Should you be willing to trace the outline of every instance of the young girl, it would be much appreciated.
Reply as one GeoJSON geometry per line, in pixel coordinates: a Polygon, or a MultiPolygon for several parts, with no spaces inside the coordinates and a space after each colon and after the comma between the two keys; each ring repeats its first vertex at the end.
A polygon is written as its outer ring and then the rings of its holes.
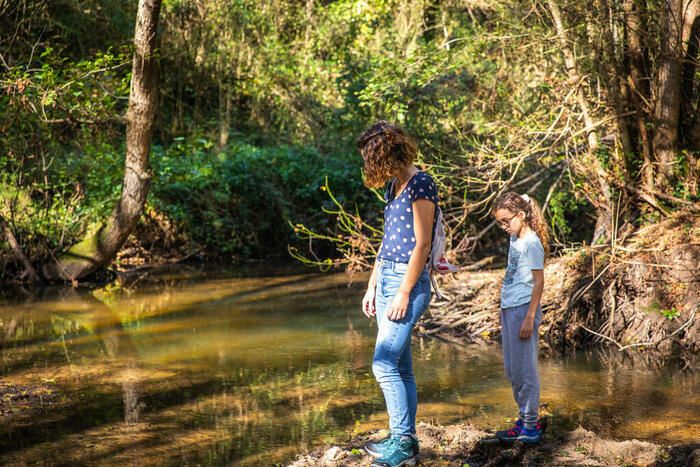
{"type": "Polygon", "coordinates": [[[428,307],[431,297],[430,281],[427,263],[430,253],[438,199],[436,186],[430,175],[417,169],[413,163],[417,152],[416,144],[403,130],[385,121],[380,121],[363,133],[357,141],[357,146],[363,158],[365,183],[369,187],[379,187],[390,181],[385,195],[387,203],[384,209],[384,230],[383,239],[362,304],[363,311],[368,318],[376,316],[378,327],[372,370],[383,392],[389,416],[390,437],[378,443],[369,443],[364,449],[375,458],[371,466],[392,467],[414,465],[418,450],[418,442],[415,436],[416,430],[417,390],[412,366],[411,337],[414,326],[428,307]]]}
{"type": "Polygon", "coordinates": [[[521,441],[527,443],[535,443],[540,441],[542,434],[537,420],[540,395],[540,386],[537,365],[538,328],[542,318],[540,303],[544,285],[544,260],[548,251],[548,234],[541,210],[534,199],[512,192],[506,192],[496,200],[492,212],[499,226],[511,235],[507,267],[501,291],[501,307],[502,343],[505,373],[511,383],[514,397],[519,409],[519,417],[512,429],[497,432],[498,438],[504,441],[521,441]]]}

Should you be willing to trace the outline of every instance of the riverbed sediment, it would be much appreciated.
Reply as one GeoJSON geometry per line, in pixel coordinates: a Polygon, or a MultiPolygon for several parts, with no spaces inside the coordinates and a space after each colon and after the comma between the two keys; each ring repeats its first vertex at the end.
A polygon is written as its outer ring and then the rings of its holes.
{"type": "MultiPolygon", "coordinates": [[[[700,443],[666,446],[644,441],[634,440],[619,441],[602,438],[592,432],[580,427],[572,431],[548,434],[539,445],[530,446],[519,443],[508,445],[498,442],[493,432],[470,424],[445,425],[423,423],[417,425],[417,436],[420,443],[419,464],[423,466],[454,466],[485,467],[515,465],[532,466],[536,465],[617,467],[622,466],[700,466],[700,443]]],[[[363,451],[362,446],[369,441],[383,438],[387,432],[380,431],[361,434],[343,443],[328,446],[297,457],[288,467],[311,467],[368,466],[372,459],[363,451]]]]}

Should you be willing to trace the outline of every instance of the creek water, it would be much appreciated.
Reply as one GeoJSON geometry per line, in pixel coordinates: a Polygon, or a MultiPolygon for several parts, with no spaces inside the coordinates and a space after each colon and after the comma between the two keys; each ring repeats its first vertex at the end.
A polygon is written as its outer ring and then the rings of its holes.
{"type": "MultiPolygon", "coordinates": [[[[359,277],[350,287],[345,274],[301,274],[284,270],[245,277],[235,271],[217,270],[180,270],[161,273],[129,287],[110,286],[85,293],[62,288],[20,298],[6,298],[0,302],[0,387],[3,391],[0,463],[141,464],[269,465],[288,461],[300,452],[372,429],[386,427],[387,421],[382,395],[370,371],[376,325],[359,311],[365,277],[359,277]]],[[[615,439],[637,438],[667,444],[694,442],[700,429],[699,373],[672,367],[654,368],[633,357],[611,352],[586,352],[541,359],[542,401],[548,404],[551,430],[572,429],[579,425],[615,439]]],[[[516,411],[497,345],[473,345],[459,348],[441,341],[414,337],[414,361],[419,390],[419,420],[446,424],[468,422],[491,428],[505,427],[516,411]]]]}

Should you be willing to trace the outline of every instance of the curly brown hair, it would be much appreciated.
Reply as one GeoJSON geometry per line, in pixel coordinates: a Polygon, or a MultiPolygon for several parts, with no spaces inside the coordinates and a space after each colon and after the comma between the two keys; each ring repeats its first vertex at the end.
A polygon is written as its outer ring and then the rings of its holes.
{"type": "Polygon", "coordinates": [[[506,209],[515,215],[521,211],[525,212],[525,222],[538,236],[545,252],[545,259],[549,254],[549,234],[546,222],[538,203],[534,198],[530,197],[526,199],[520,194],[511,191],[504,193],[497,198],[492,207],[492,212],[495,216],[496,211],[500,209],[506,209]]]}
{"type": "Polygon", "coordinates": [[[364,160],[364,184],[370,188],[378,188],[383,186],[397,170],[413,163],[417,154],[417,146],[415,142],[404,130],[389,122],[382,120],[369,127],[357,140],[356,145],[364,160]]]}

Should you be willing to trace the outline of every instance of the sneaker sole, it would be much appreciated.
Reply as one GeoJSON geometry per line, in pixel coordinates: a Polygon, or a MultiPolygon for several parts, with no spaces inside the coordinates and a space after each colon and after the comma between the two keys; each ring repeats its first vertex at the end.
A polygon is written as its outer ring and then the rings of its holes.
{"type": "MultiPolygon", "coordinates": [[[[414,457],[404,461],[399,464],[396,465],[396,467],[411,466],[415,466],[416,464],[416,457],[414,457]]],[[[373,463],[372,462],[371,467],[385,467],[385,466],[378,464],[373,463]]]]}
{"type": "Polygon", "coordinates": [[[505,443],[512,443],[519,440],[516,438],[504,438],[498,437],[498,440],[505,443]]]}
{"type": "Polygon", "coordinates": [[[498,435],[500,434],[496,433],[496,438],[497,436],[498,440],[505,442],[513,442],[517,440],[519,435],[514,437],[503,434],[504,435],[498,435]]]}
{"type": "MultiPolygon", "coordinates": [[[[380,452],[376,452],[371,450],[366,447],[363,447],[363,451],[368,455],[376,459],[376,458],[380,458],[382,455],[382,453],[380,452]]],[[[420,452],[414,452],[414,456],[417,457],[419,453],[420,452]]]]}
{"type": "Polygon", "coordinates": [[[536,438],[526,437],[521,437],[514,440],[515,441],[519,441],[528,444],[534,444],[538,443],[542,440],[541,436],[536,438]]]}

